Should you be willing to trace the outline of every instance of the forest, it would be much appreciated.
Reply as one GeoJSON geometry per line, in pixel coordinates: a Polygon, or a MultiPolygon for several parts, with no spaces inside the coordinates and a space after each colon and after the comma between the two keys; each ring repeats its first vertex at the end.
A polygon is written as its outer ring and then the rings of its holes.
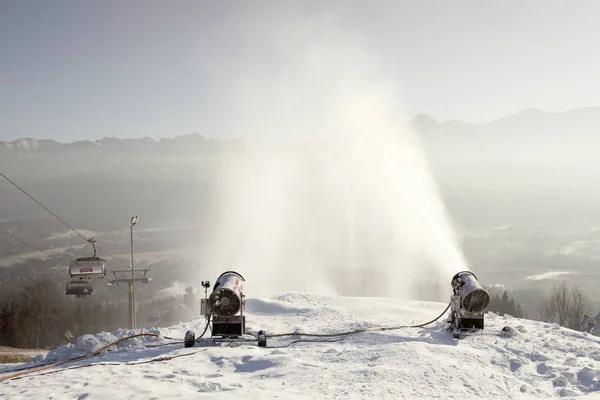
{"type": "MultiPolygon", "coordinates": [[[[76,299],[64,296],[62,288],[50,280],[40,280],[29,285],[8,292],[0,301],[0,346],[46,349],[65,344],[83,334],[106,331],[110,332],[129,326],[129,304],[127,300],[101,301],[96,297],[92,296],[82,299],[76,299]]],[[[138,305],[136,312],[137,328],[151,328],[157,323],[170,325],[193,318],[197,299],[189,289],[185,295],[165,297],[144,302],[138,305]]]]}

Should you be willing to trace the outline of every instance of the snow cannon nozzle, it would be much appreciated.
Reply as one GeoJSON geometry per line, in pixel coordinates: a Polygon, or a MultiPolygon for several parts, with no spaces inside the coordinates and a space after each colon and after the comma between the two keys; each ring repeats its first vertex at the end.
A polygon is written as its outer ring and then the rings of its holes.
{"type": "Polygon", "coordinates": [[[460,296],[460,304],[461,308],[469,312],[478,313],[484,312],[488,307],[490,300],[490,296],[489,292],[480,286],[474,273],[467,271],[463,271],[456,274],[452,279],[451,283],[455,294],[460,296]]]}

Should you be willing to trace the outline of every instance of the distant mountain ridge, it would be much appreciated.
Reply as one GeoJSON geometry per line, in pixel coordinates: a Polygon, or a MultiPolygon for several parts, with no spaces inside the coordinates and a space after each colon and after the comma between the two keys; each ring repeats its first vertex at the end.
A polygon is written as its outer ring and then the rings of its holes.
{"type": "Polygon", "coordinates": [[[440,132],[450,133],[454,132],[467,133],[479,133],[492,135],[499,134],[514,136],[526,134],[563,135],[569,133],[588,134],[600,131],[600,107],[580,107],[561,112],[545,112],[535,108],[526,109],[511,115],[494,120],[486,123],[474,124],[458,120],[450,120],[443,122],[439,122],[429,115],[425,114],[418,115],[411,123],[418,131],[427,133],[440,132]]]}
{"type": "Polygon", "coordinates": [[[122,139],[115,137],[107,137],[93,141],[89,140],[77,141],[69,143],[62,143],[52,139],[44,139],[22,138],[11,141],[0,141],[0,155],[7,155],[19,157],[24,157],[36,155],[53,155],[69,153],[80,154],[126,153],[134,150],[137,154],[141,151],[180,152],[187,152],[196,150],[200,147],[205,148],[226,142],[215,139],[207,139],[196,133],[170,138],[163,138],[158,141],[149,137],[134,139],[122,139]]]}
{"type": "MultiPolygon", "coordinates": [[[[459,134],[468,138],[479,139],[497,135],[516,138],[526,136],[564,137],[570,133],[589,135],[600,132],[600,107],[580,107],[561,112],[545,112],[535,108],[527,109],[511,115],[482,124],[474,124],[458,120],[439,122],[429,115],[425,114],[418,115],[408,123],[427,139],[434,139],[439,135],[459,134]]],[[[77,153],[93,154],[138,152],[149,151],[187,153],[227,144],[223,139],[206,139],[199,132],[185,135],[157,140],[147,137],[136,139],[121,139],[114,137],[107,137],[97,140],[86,140],[64,143],[51,139],[20,138],[13,141],[0,141],[0,154],[21,157],[48,154],[77,153]]]]}

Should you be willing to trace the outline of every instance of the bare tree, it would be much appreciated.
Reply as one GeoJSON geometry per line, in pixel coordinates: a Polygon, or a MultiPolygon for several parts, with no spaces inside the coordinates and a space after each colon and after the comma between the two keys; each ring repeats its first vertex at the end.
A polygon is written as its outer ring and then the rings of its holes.
{"type": "Polygon", "coordinates": [[[561,326],[571,329],[580,330],[581,322],[586,314],[590,313],[592,306],[586,297],[580,291],[577,287],[569,289],[565,281],[559,285],[554,287],[550,296],[542,301],[540,308],[540,316],[543,322],[555,323],[561,326]]]}
{"type": "Polygon", "coordinates": [[[9,288],[2,304],[2,309],[0,313],[0,317],[2,318],[2,331],[0,335],[2,342],[10,346],[17,347],[24,347],[26,343],[23,334],[23,320],[25,315],[21,306],[20,297],[17,291],[13,288],[9,288]]]}
{"type": "Polygon", "coordinates": [[[27,326],[29,345],[36,348],[42,347],[47,345],[49,332],[56,324],[55,318],[59,312],[60,297],[58,293],[56,285],[50,280],[46,280],[36,282],[24,288],[22,294],[25,309],[28,313],[27,326]]]}

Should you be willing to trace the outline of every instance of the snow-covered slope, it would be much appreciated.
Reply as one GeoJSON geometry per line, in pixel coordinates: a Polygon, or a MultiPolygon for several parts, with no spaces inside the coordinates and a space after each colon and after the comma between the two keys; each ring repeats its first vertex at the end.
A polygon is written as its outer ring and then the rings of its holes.
{"type": "MultiPolygon", "coordinates": [[[[158,343],[155,338],[133,339],[114,350],[91,359],[57,368],[60,372],[43,375],[32,374],[19,379],[0,383],[0,397],[15,399],[166,399],[174,398],[255,399],[291,398],[296,399],[358,399],[541,398],[555,397],[600,398],[600,338],[568,330],[555,325],[491,315],[486,320],[486,330],[456,341],[445,330],[445,323],[440,321],[425,328],[361,334],[333,343],[302,343],[280,348],[260,348],[251,344],[231,346],[225,345],[198,346],[186,349],[180,344],[152,348],[147,346],[158,343]],[[499,336],[499,331],[506,325],[513,327],[517,334],[510,338],[499,336]],[[180,356],[169,360],[132,365],[159,357],[180,356]]],[[[404,301],[399,299],[330,297],[311,293],[292,292],[265,299],[249,299],[247,309],[247,329],[254,332],[264,328],[270,334],[290,331],[333,332],[359,328],[422,323],[440,314],[446,304],[404,301]]],[[[48,354],[47,361],[66,359],[95,349],[133,332],[121,330],[112,334],[106,333],[81,337],[79,345],[60,348],[48,354]]],[[[163,335],[181,338],[187,329],[193,329],[199,334],[204,326],[203,319],[160,330],[163,335]]],[[[269,339],[268,346],[283,346],[292,339],[269,339]]],[[[15,367],[1,366],[4,372],[15,367]]]]}

